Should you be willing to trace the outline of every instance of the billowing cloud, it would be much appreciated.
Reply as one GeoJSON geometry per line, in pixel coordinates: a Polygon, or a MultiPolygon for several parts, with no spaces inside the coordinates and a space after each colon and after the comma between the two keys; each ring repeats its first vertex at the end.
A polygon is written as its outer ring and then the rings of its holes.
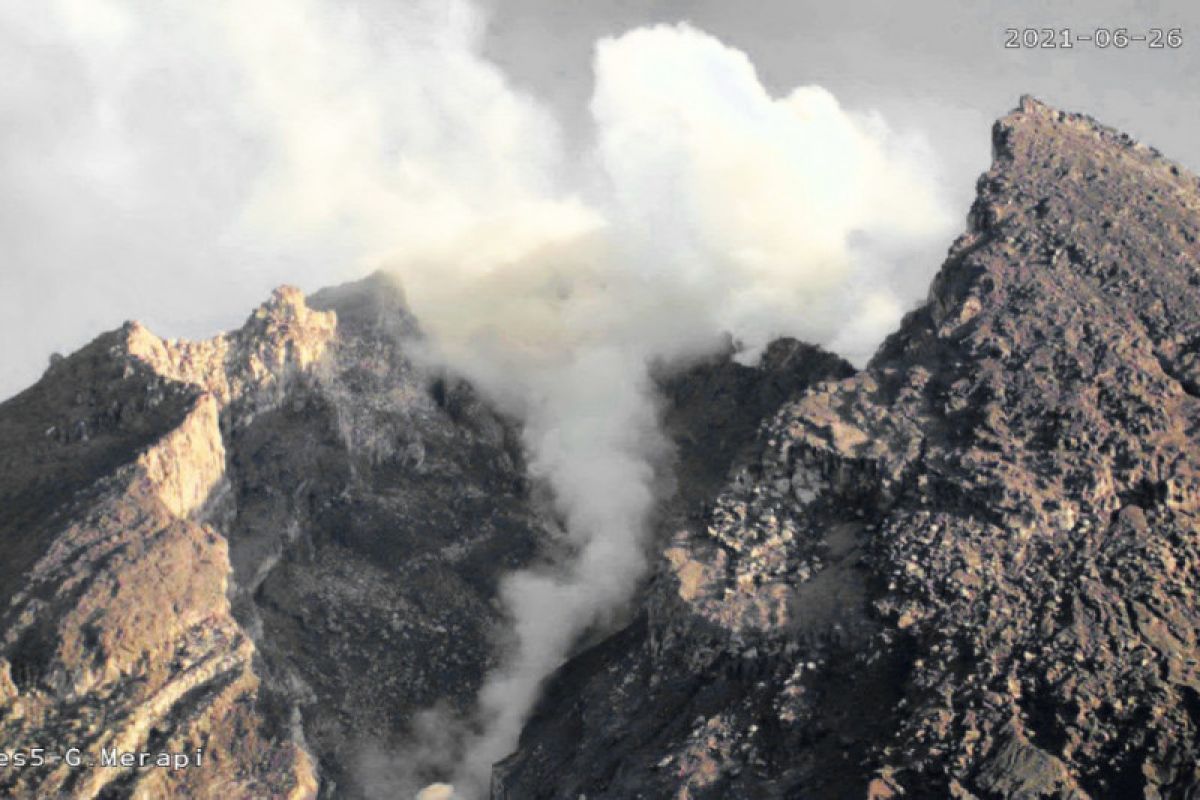
{"type": "Polygon", "coordinates": [[[703,288],[718,323],[757,350],[771,337],[787,333],[826,344],[841,338],[852,355],[862,357],[877,342],[846,340],[845,325],[859,315],[881,313],[880,295],[896,291],[885,257],[944,236],[949,221],[931,187],[931,159],[919,140],[893,134],[878,116],[845,111],[831,94],[817,86],[802,87],[779,99],[764,90],[747,56],[688,26],[659,26],[600,42],[596,56],[596,88],[591,107],[596,120],[599,160],[612,188],[614,213],[638,263],[678,273],[674,280],[703,288]]]}

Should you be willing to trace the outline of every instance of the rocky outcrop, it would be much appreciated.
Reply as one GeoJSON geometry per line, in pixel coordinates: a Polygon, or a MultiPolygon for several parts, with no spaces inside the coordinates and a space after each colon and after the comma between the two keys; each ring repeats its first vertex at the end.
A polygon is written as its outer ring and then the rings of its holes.
{"type": "Polygon", "coordinates": [[[244,424],[253,412],[277,405],[286,395],[291,381],[317,365],[334,340],[337,323],[336,314],[309,308],[301,291],[285,285],[275,291],[270,301],[255,311],[240,330],[200,342],[161,339],[137,322],[128,323],[122,330],[126,351],[166,379],[195,386],[210,394],[222,407],[243,406],[237,421],[244,424]]]}
{"type": "Polygon", "coordinates": [[[364,753],[399,747],[412,712],[439,702],[461,710],[473,696],[488,666],[496,577],[532,554],[539,527],[511,426],[491,412],[467,387],[418,368],[411,359],[420,334],[390,279],[375,277],[306,298],[295,288],[280,288],[239,330],[204,342],[164,341],[134,322],[101,337],[79,353],[55,362],[39,384],[0,407],[0,537],[9,553],[0,576],[0,736],[11,751],[43,746],[47,758],[76,747],[82,764],[59,761],[0,772],[0,793],[14,797],[357,797],[391,776],[364,770],[364,753]],[[204,765],[175,769],[107,767],[102,754],[113,751],[202,755],[204,765]]]}
{"type": "Polygon", "coordinates": [[[312,382],[289,392],[288,401],[229,437],[236,515],[227,526],[236,581],[235,610],[255,636],[263,672],[285,708],[292,708],[322,766],[322,797],[397,796],[406,732],[413,713],[437,705],[451,715],[468,711],[496,655],[490,645],[500,621],[498,577],[533,558],[545,523],[528,481],[516,429],[493,412],[466,384],[421,368],[411,355],[419,346],[419,333],[396,284],[381,275],[313,295],[309,305],[337,313],[338,337],[312,382]]]}
{"type": "Polygon", "coordinates": [[[306,310],[298,293],[282,290],[256,316],[294,325],[278,338],[276,356],[266,363],[247,351],[239,334],[192,345],[163,342],[135,323],[102,337],[80,353],[55,364],[42,382],[0,408],[6,447],[20,448],[23,460],[10,462],[4,476],[5,507],[15,510],[2,521],[3,541],[15,544],[30,567],[6,572],[2,588],[4,607],[0,670],[10,678],[0,705],[0,736],[14,750],[45,747],[45,767],[5,770],[0,779],[5,794],[12,797],[183,796],[220,784],[247,795],[312,796],[316,789],[315,763],[300,740],[264,724],[254,708],[262,689],[253,665],[255,646],[233,614],[228,598],[230,567],[227,539],[212,523],[212,510],[229,491],[221,415],[231,404],[255,403],[327,346],[333,335],[333,315],[295,317],[306,310]],[[125,769],[103,764],[105,751],[201,753],[210,765],[204,770],[125,769]],[[67,763],[66,749],[78,748],[80,763],[67,763]],[[30,430],[42,431],[40,442],[31,441],[30,430]]]}
{"type": "Polygon", "coordinates": [[[1027,99],[994,128],[995,164],[980,180],[969,231],[954,244],[924,306],[909,316],[862,373],[801,392],[771,417],[699,520],[682,525],[665,552],[637,622],[563,667],[524,733],[519,751],[497,767],[495,797],[1012,798],[1190,797],[1200,791],[1200,715],[1197,584],[1200,573],[1200,396],[1196,393],[1200,335],[1200,182],[1150,149],[1091,121],[1027,99]]]}

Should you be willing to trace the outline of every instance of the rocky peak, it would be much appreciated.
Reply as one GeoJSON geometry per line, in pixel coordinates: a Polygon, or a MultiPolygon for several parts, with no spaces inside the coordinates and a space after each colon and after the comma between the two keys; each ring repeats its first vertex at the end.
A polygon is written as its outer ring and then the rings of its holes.
{"type": "Polygon", "coordinates": [[[71,742],[97,761],[92,768],[50,767],[0,774],[0,793],[14,797],[205,796],[219,786],[240,796],[315,797],[356,797],[397,779],[389,769],[369,765],[375,751],[401,746],[411,713],[439,702],[465,708],[486,671],[498,574],[528,559],[541,523],[527,492],[515,435],[468,387],[416,368],[406,351],[417,330],[393,281],[380,275],[306,299],[298,289],[282,287],[237,330],[198,342],[165,340],[133,322],[53,365],[38,384],[0,407],[0,537],[8,551],[0,577],[0,735],[6,741],[71,742]],[[206,751],[209,767],[175,772],[100,767],[100,748],[206,751]]]}
{"type": "Polygon", "coordinates": [[[862,373],[800,391],[771,415],[701,518],[681,527],[666,549],[643,619],[565,668],[514,756],[497,769],[498,796],[864,797],[1185,797],[1200,790],[1197,577],[1200,573],[1200,399],[1196,393],[1200,324],[1200,185],[1195,177],[1122,134],[1027,98],[994,128],[995,163],[980,179],[968,230],[952,247],[924,306],[910,314],[862,373]]]}
{"type": "MultiPolygon", "coordinates": [[[[1090,120],[1026,99],[994,128],[995,163],[980,179],[967,230],[952,246],[923,306],[908,315],[863,371],[802,342],[777,341],[754,368],[718,356],[661,378],[666,430],[677,444],[676,492],[663,503],[655,573],[622,629],[593,639],[552,677],[516,752],[494,769],[494,798],[867,798],[1188,798],[1200,791],[1200,391],[1200,182],[1150,149],[1090,120]]],[[[421,332],[394,280],[377,275],[307,297],[283,287],[238,330],[203,342],[164,341],[134,322],[52,365],[40,382],[0,407],[0,735],[2,739],[211,754],[210,768],[175,772],[54,768],[0,772],[0,791],[14,797],[188,796],[397,797],[440,775],[399,775],[394,768],[418,711],[435,706],[461,722],[494,658],[500,575],[536,561],[556,525],[527,479],[517,431],[468,386],[412,358],[421,332]]]]}
{"type": "Polygon", "coordinates": [[[337,326],[336,313],[310,309],[301,290],[283,285],[275,290],[270,299],[254,311],[240,329],[198,342],[161,339],[138,322],[127,323],[121,330],[124,353],[144,363],[165,379],[191,385],[211,394],[222,408],[238,404],[253,410],[276,401],[286,392],[286,383],[290,377],[304,372],[319,361],[333,340],[337,326]]]}

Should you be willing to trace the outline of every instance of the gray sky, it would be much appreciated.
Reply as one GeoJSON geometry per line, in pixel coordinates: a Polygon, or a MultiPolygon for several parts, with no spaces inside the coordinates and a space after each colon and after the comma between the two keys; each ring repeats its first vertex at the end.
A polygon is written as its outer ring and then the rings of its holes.
{"type": "Polygon", "coordinates": [[[959,216],[965,216],[975,178],[988,165],[988,126],[1025,92],[1122,129],[1193,169],[1199,168],[1200,4],[1192,2],[1011,2],[809,2],[486,0],[484,20],[447,18],[438,4],[381,2],[141,3],[130,0],[28,2],[0,8],[0,398],[35,381],[52,351],[69,351],[131,317],[165,336],[200,336],[237,323],[280,282],[294,282],[309,290],[353,277],[393,244],[430,246],[425,226],[453,232],[460,216],[524,201],[554,168],[541,163],[540,113],[557,118],[568,152],[587,153],[594,133],[588,109],[594,42],[642,25],[685,21],[747,55],[769,92],[780,97],[799,85],[820,84],[851,110],[876,110],[896,130],[923,135],[936,153],[939,180],[959,216]],[[1005,50],[1005,27],[1069,27],[1078,34],[1101,28],[1183,28],[1182,48],[1151,50],[1143,43],[1103,50],[1081,42],[1069,50],[1005,50]],[[337,7],[357,9],[366,25],[342,29],[337,7]],[[438,226],[424,224],[430,196],[436,198],[438,226]],[[370,175],[377,166],[390,175],[382,184],[370,175]]]}
{"type": "Polygon", "coordinates": [[[1014,107],[1020,95],[1028,93],[1068,110],[1082,111],[1147,142],[1195,171],[1200,165],[1200,4],[1186,0],[1146,2],[1010,0],[963,2],[959,0],[850,0],[841,3],[782,0],[736,3],[725,0],[664,0],[601,2],[594,0],[490,0],[491,24],[485,50],[518,83],[551,100],[567,119],[585,126],[590,77],[587,54],[594,40],[638,25],[686,20],[749,54],[767,88],[780,94],[798,85],[816,83],[830,90],[847,106],[878,108],[891,123],[921,128],[944,155],[954,183],[970,188],[976,171],[987,165],[990,122],[1014,107]],[[1143,45],[1102,49],[1080,43],[1071,49],[1004,49],[1005,28],[1071,28],[1076,34],[1125,26],[1132,33],[1182,26],[1185,44],[1180,49],[1150,49],[1143,45]]]}

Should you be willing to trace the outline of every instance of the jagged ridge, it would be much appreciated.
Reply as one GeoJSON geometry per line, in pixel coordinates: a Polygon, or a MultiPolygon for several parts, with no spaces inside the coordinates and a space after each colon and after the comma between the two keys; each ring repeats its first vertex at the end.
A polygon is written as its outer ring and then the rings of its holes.
{"type": "Polygon", "coordinates": [[[514,431],[461,383],[417,369],[407,353],[421,335],[393,281],[378,275],[311,297],[283,286],[236,331],[202,342],[165,341],[133,322],[50,367],[42,382],[0,407],[0,450],[9,454],[0,473],[0,540],[15,547],[0,583],[5,610],[0,647],[0,733],[7,742],[66,743],[98,761],[101,747],[188,753],[204,748],[206,767],[178,771],[51,767],[3,772],[0,791],[12,797],[206,796],[215,791],[236,796],[355,797],[389,792],[390,770],[370,768],[368,756],[399,746],[412,712],[441,702],[464,711],[488,668],[497,576],[530,558],[541,523],[530,496],[514,431]]]}

